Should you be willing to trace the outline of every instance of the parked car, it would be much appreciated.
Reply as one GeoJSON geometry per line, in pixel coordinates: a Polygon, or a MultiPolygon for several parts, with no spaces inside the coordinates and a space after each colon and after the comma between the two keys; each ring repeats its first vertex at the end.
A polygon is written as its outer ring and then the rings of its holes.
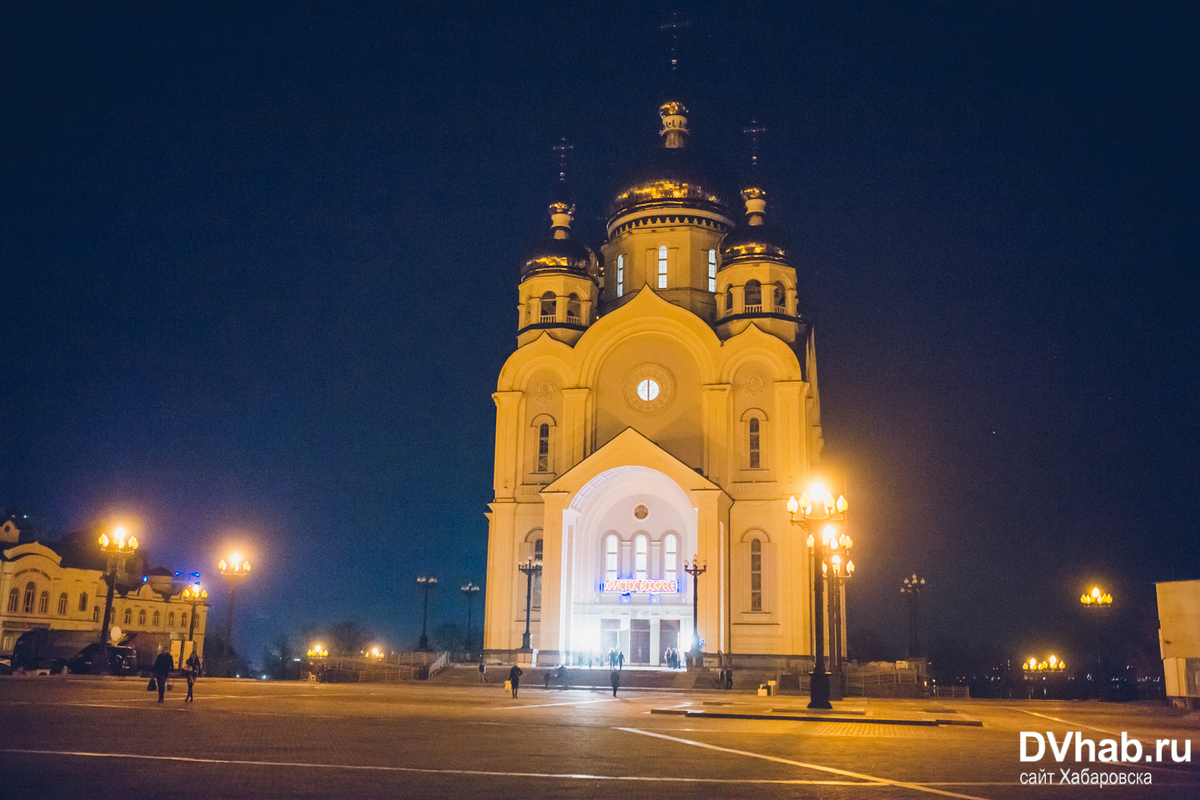
{"type": "Polygon", "coordinates": [[[108,661],[107,668],[108,672],[113,675],[133,674],[137,673],[137,655],[133,648],[124,646],[105,646],[98,643],[91,643],[76,655],[67,661],[66,665],[70,673],[95,674],[103,670],[101,657],[106,649],[108,661]]]}

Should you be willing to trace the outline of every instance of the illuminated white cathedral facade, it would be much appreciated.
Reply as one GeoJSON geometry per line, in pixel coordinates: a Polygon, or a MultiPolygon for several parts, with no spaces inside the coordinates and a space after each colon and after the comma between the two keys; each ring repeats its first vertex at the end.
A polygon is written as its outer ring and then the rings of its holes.
{"type": "Polygon", "coordinates": [[[517,348],[501,370],[494,398],[497,410],[493,501],[490,505],[484,649],[498,655],[521,649],[526,623],[527,578],[517,564],[538,557],[543,569],[532,585],[529,627],[540,664],[572,661],[581,653],[619,649],[630,664],[662,665],[666,649],[691,647],[695,582],[684,570],[693,557],[708,569],[699,579],[697,630],[705,653],[741,656],[809,656],[813,651],[810,555],[799,529],[789,524],[786,499],[801,492],[814,475],[823,449],[812,329],[798,311],[797,276],[790,254],[768,222],[767,197],[759,179],[744,180],[736,206],[712,181],[688,144],[687,111],[679,102],[661,106],[661,144],[642,173],[615,193],[600,256],[570,236],[574,204],[564,192],[550,202],[551,233],[524,261],[520,279],[517,348]]]}

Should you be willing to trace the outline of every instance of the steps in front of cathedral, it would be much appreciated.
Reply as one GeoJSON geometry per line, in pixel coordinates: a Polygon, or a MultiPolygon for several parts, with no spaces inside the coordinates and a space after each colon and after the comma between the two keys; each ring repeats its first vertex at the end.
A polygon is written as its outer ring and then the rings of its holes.
{"type": "MultiPolygon", "coordinates": [[[[626,667],[621,673],[621,688],[684,690],[719,690],[718,673],[714,671],[693,672],[642,667],[626,667]]],[[[566,670],[565,688],[606,688],[610,687],[610,670],[606,668],[571,667],[566,670]]],[[[480,685],[478,664],[453,664],[436,675],[428,682],[441,685],[480,685]]],[[[734,690],[751,691],[775,676],[755,671],[734,671],[734,690]]],[[[525,668],[521,681],[522,687],[542,688],[546,686],[545,674],[556,672],[556,667],[525,668]]],[[[502,685],[507,678],[508,665],[488,665],[485,676],[485,683],[502,685]]],[[[552,680],[551,689],[564,688],[558,681],[552,680]]]]}

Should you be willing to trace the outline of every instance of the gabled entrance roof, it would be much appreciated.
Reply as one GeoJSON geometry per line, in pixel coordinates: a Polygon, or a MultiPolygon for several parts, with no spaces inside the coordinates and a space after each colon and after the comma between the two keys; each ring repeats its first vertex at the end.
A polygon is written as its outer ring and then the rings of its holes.
{"type": "Polygon", "coordinates": [[[720,486],[711,481],[633,428],[627,428],[609,442],[544,488],[543,493],[563,492],[574,494],[598,476],[611,471],[618,475],[625,468],[649,468],[667,476],[686,492],[699,491],[723,491],[720,486]]]}

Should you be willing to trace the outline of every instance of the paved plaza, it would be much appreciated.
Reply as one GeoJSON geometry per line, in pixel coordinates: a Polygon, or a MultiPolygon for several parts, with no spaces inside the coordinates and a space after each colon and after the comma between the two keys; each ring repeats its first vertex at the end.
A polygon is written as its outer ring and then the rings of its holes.
{"type": "Polygon", "coordinates": [[[947,797],[1200,798],[1200,718],[1156,705],[952,700],[896,701],[850,699],[821,716],[808,713],[802,697],[669,690],[611,691],[524,687],[515,701],[498,685],[277,683],[202,678],[194,704],[185,704],[179,682],[161,707],[142,679],[0,678],[0,713],[5,738],[0,755],[0,796],[8,798],[272,797],[607,798],[890,798],[947,797]],[[1138,738],[1152,754],[1156,739],[1191,740],[1192,763],[1174,763],[1168,746],[1162,763],[1108,764],[1074,761],[1074,743],[1060,764],[1048,745],[1040,763],[1020,761],[1021,732],[1052,734],[1059,747],[1068,731],[1092,740],[1138,738]],[[1124,773],[1151,784],[1133,786],[1059,785],[1063,769],[1080,775],[1124,773]]]}

